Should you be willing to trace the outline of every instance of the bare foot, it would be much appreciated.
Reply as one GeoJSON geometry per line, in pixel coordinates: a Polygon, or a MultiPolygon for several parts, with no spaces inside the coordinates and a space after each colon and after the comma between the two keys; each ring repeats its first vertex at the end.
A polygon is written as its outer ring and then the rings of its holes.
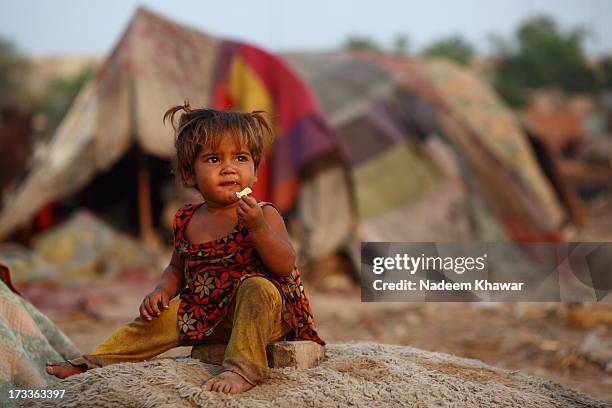
{"type": "Polygon", "coordinates": [[[208,380],[204,385],[204,389],[208,391],[222,392],[228,394],[238,394],[247,391],[254,386],[248,382],[240,375],[231,371],[225,371],[220,374],[208,380]]]}
{"type": "Polygon", "coordinates": [[[46,369],[47,373],[61,379],[63,379],[73,375],[79,374],[87,370],[73,365],[66,361],[62,362],[57,361],[53,360],[49,360],[46,364],[46,369]]]}

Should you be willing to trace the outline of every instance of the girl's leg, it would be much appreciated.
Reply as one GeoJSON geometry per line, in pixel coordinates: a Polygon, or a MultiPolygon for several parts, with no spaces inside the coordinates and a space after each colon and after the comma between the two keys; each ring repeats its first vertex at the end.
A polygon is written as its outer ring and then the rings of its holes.
{"type": "Polygon", "coordinates": [[[179,345],[179,334],[177,322],[177,313],[180,300],[175,298],[169,304],[168,309],[162,310],[160,316],[149,321],[143,319],[139,317],[132,322],[121,327],[102,343],[93,349],[91,353],[62,363],[51,361],[47,363],[47,373],[61,378],[81,372],[91,368],[95,368],[115,363],[146,360],[179,345]]]}
{"type": "Polygon", "coordinates": [[[283,323],[281,318],[282,304],[282,297],[277,288],[268,280],[262,277],[251,277],[240,284],[233,306],[229,311],[232,322],[231,334],[225,353],[223,364],[225,370],[239,375],[250,385],[247,389],[261,381],[267,368],[266,345],[272,341],[282,338],[289,330],[283,323]]]}

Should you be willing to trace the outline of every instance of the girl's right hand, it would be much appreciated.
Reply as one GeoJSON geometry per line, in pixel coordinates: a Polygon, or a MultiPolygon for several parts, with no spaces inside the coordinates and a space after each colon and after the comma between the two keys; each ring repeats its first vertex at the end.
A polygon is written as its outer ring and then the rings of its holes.
{"type": "Polygon", "coordinates": [[[145,296],[139,308],[140,316],[144,319],[149,321],[153,319],[151,318],[158,317],[161,313],[160,306],[164,309],[168,309],[169,296],[162,288],[157,288],[153,291],[145,296]]]}

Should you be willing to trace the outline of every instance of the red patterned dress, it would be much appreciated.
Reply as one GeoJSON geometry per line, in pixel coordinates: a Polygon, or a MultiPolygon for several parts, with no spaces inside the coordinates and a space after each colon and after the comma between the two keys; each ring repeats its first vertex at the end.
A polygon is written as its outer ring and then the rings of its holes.
{"type": "MultiPolygon", "coordinates": [[[[292,330],[285,339],[290,340],[312,340],[324,345],[324,341],[320,338],[314,328],[312,311],[300,280],[299,272],[296,267],[288,277],[280,277],[272,274],[262,261],[248,232],[247,228],[239,223],[229,235],[207,243],[191,244],[185,237],[186,226],[195,212],[203,203],[186,205],[180,208],[174,217],[174,247],[185,263],[185,272],[186,286],[180,294],[180,303],[178,311],[178,322],[181,340],[187,342],[198,341],[211,334],[213,330],[226,316],[230,302],[234,297],[241,281],[252,276],[262,276],[272,282],[279,290],[283,299],[282,318],[292,330]]],[[[261,202],[260,207],[272,204],[261,202]]]]}

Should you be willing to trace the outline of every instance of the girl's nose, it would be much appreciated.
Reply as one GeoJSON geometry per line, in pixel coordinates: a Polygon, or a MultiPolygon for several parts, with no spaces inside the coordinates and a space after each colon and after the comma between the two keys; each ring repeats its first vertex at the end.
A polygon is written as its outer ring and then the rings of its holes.
{"type": "Polygon", "coordinates": [[[224,163],[224,166],[222,167],[221,174],[228,174],[235,173],[236,171],[232,164],[230,163],[224,163]]]}

